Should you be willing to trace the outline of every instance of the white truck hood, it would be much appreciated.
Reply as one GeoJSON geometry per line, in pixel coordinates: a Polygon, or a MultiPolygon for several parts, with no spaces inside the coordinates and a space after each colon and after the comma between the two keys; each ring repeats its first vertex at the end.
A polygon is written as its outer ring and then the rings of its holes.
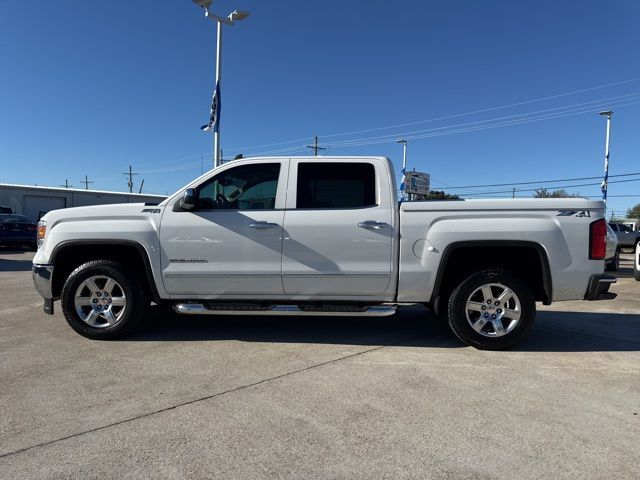
{"type": "Polygon", "coordinates": [[[68,208],[49,211],[43,218],[47,223],[47,227],[50,228],[60,221],[91,220],[114,220],[139,219],[153,215],[159,217],[165,206],[152,205],[143,203],[124,203],[122,204],[111,204],[68,208]]]}

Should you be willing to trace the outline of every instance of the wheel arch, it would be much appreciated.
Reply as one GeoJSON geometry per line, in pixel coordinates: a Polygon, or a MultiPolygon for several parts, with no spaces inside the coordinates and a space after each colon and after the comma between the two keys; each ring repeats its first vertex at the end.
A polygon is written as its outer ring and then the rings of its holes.
{"type": "Polygon", "coordinates": [[[160,302],[160,296],[155,283],[149,255],[143,245],[138,242],[130,240],[93,239],[91,240],[69,240],[61,242],[53,249],[50,258],[50,264],[54,266],[52,282],[52,292],[55,299],[60,297],[65,280],[71,272],[80,265],[90,260],[103,259],[110,259],[122,262],[140,276],[143,285],[152,299],[156,302],[160,302]],[[106,251],[99,249],[107,247],[106,251]]]}
{"type": "Polygon", "coordinates": [[[537,300],[542,301],[546,306],[551,303],[553,296],[551,271],[547,251],[541,244],[532,241],[510,240],[472,240],[451,243],[444,249],[435,280],[430,305],[437,314],[447,301],[447,297],[453,285],[471,271],[489,267],[504,267],[522,276],[534,293],[537,300]],[[488,260],[476,257],[478,254],[491,255],[500,252],[501,260],[488,260]],[[522,254],[523,258],[518,258],[518,254],[522,254]]]}

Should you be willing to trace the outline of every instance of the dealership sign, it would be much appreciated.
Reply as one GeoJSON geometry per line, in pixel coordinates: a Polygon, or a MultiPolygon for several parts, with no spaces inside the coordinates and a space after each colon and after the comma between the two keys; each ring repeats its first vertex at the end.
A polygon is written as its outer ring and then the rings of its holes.
{"type": "Polygon", "coordinates": [[[430,192],[430,174],[423,173],[419,172],[411,171],[406,174],[404,181],[405,192],[409,194],[426,195],[430,192]]]}

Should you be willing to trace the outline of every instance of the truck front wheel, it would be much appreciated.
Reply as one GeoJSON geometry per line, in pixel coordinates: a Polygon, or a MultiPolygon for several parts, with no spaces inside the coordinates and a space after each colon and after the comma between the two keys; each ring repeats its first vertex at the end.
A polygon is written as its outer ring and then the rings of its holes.
{"type": "Polygon", "coordinates": [[[457,337],[465,343],[478,349],[495,350],[505,349],[513,346],[523,338],[531,327],[535,318],[535,300],[530,288],[513,273],[502,269],[488,269],[471,275],[461,282],[450,295],[448,307],[449,326],[457,337]]]}
{"type": "Polygon", "coordinates": [[[123,264],[110,260],[93,260],[79,266],[68,277],[64,285],[61,296],[63,313],[68,323],[77,333],[88,338],[102,340],[121,338],[131,333],[142,322],[148,301],[139,280],[123,264]]]}

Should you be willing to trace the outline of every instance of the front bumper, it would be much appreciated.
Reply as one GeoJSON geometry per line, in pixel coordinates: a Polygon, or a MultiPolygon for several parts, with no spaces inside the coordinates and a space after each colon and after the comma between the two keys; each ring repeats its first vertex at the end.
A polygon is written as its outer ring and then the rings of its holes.
{"type": "Polygon", "coordinates": [[[597,274],[591,276],[586,294],[585,295],[584,299],[589,301],[598,300],[610,300],[616,298],[617,294],[608,291],[611,284],[616,283],[616,278],[613,276],[605,274],[597,274]]]}
{"type": "Polygon", "coordinates": [[[54,311],[52,289],[53,265],[43,265],[33,264],[32,270],[32,274],[34,285],[39,294],[44,298],[44,304],[43,309],[45,313],[53,315],[54,311]]]}

